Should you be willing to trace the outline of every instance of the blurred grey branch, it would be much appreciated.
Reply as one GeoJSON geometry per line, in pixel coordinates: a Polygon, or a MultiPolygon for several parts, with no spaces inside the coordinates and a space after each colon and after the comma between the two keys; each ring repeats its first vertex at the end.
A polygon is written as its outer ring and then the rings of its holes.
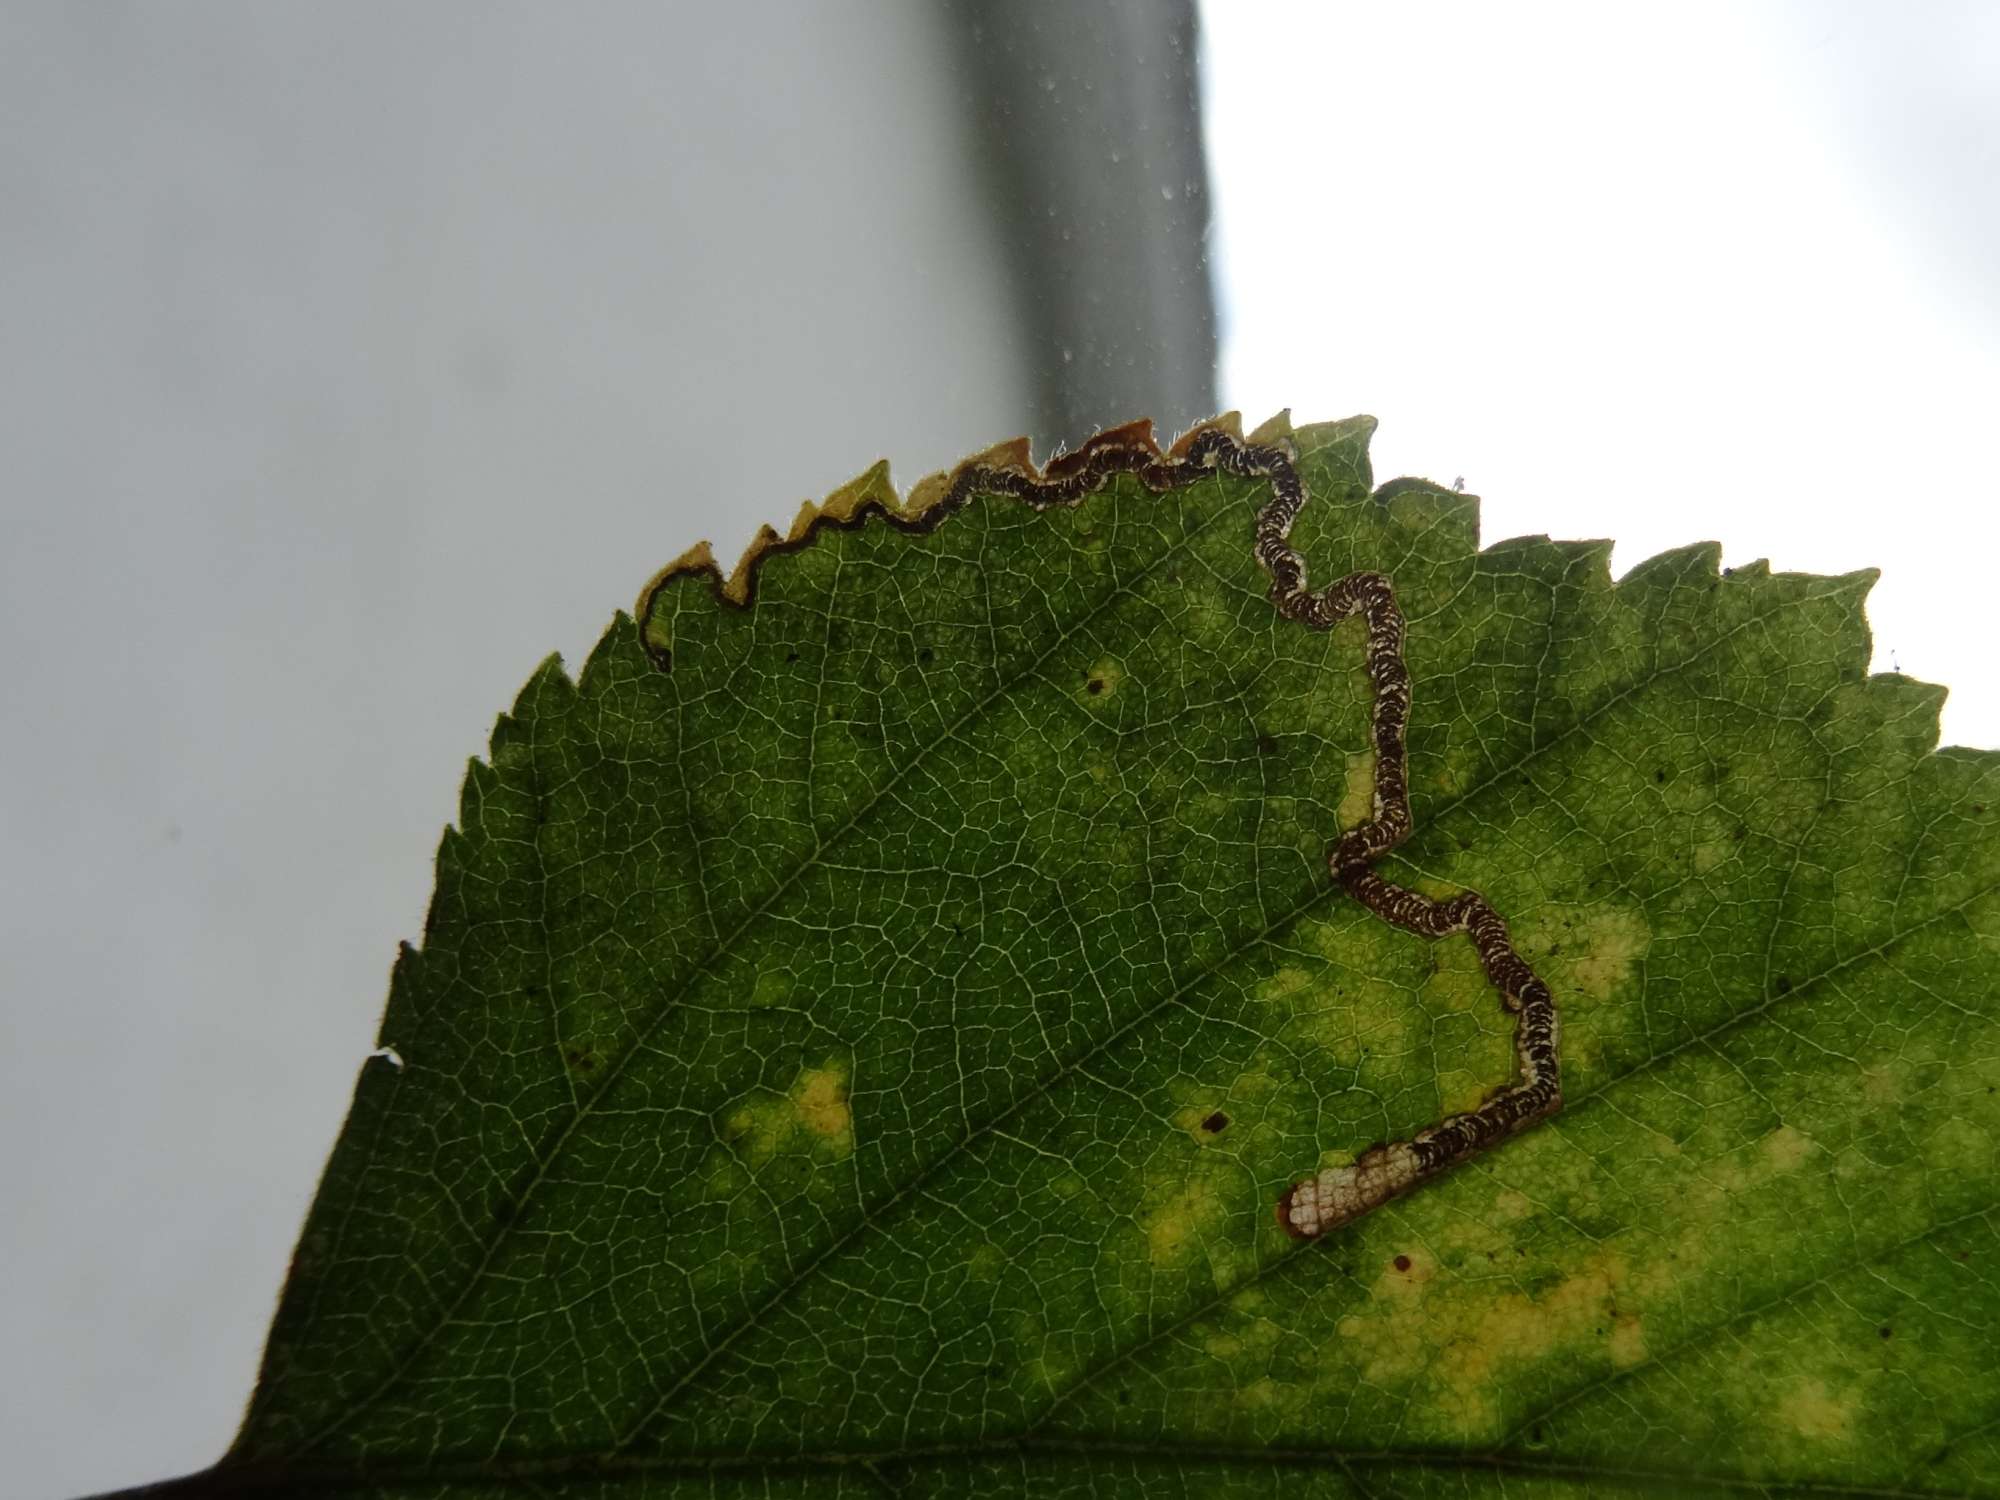
{"type": "Polygon", "coordinates": [[[1003,0],[951,0],[963,86],[1011,265],[1034,385],[1033,434],[1039,451],[1076,442],[1106,424],[1151,415],[1165,436],[1215,409],[1216,332],[1206,246],[1209,212],[1196,59],[1197,23],[1192,0],[1121,0],[1114,4],[1007,3],[1003,0]]]}

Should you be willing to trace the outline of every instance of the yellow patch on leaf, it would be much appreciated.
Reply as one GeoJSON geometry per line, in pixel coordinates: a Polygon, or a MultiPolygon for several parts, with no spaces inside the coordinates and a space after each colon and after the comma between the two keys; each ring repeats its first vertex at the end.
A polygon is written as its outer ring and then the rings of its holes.
{"type": "Polygon", "coordinates": [[[1860,1408],[1855,1395],[1832,1392],[1822,1379],[1808,1378],[1791,1387],[1779,1401],[1776,1413],[1781,1424],[1792,1434],[1820,1443],[1845,1441],[1851,1434],[1853,1422],[1860,1408]]]}
{"type": "Polygon", "coordinates": [[[780,1099],[765,1095],[747,1100],[726,1118],[727,1131],[739,1140],[752,1165],[761,1165],[780,1153],[800,1145],[825,1149],[843,1157],[853,1150],[853,1120],[847,1094],[847,1072],[840,1063],[802,1069],[789,1092],[780,1099]]]}

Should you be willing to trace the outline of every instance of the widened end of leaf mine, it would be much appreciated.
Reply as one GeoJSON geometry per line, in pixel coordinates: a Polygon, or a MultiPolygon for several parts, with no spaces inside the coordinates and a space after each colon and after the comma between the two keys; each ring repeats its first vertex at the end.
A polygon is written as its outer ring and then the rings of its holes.
{"type": "Polygon", "coordinates": [[[1417,1185],[1426,1171],[1412,1142],[1397,1142],[1372,1146],[1348,1166],[1326,1169],[1293,1185],[1278,1201],[1277,1214],[1280,1223],[1293,1238],[1310,1239],[1346,1224],[1417,1185]]]}

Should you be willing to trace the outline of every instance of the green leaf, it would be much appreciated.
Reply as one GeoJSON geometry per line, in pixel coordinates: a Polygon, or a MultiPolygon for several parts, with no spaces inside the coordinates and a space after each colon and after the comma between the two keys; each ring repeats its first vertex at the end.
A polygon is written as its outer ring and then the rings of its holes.
{"type": "MultiPolygon", "coordinates": [[[[1867,672],[1866,573],[1833,579],[1719,567],[1712,544],[1654,557],[1613,585],[1606,544],[1521,538],[1478,550],[1476,501],[1411,480],[1370,491],[1367,418],[1253,438],[1291,447],[1309,498],[1292,538],[1319,585],[1361,569],[1388,574],[1408,624],[1410,837],[1377,870],[1432,897],[1482,892],[1561,1008],[1564,1109],[1338,1230],[1300,1241],[1273,1211],[1292,1184],[1479,1103],[1515,1075],[1515,1025],[1468,943],[1399,931],[1335,883],[1326,852],[1374,811],[1377,763],[1360,621],[1317,632],[1279,613],[1251,539],[1268,480],[1213,472],[1163,494],[1124,474],[1069,507],[921,486],[905,513],[878,467],[724,581],[698,548],[613,625],[575,681],[545,662],[468,774],[423,941],[397,961],[384,1026],[304,1231],[238,1444],[192,1491],[422,1495],[1279,1495],[2000,1491],[2000,754],[1934,748],[1941,689],[1867,672]]],[[[985,474],[1021,471],[1014,447],[984,456],[985,474]]]]}

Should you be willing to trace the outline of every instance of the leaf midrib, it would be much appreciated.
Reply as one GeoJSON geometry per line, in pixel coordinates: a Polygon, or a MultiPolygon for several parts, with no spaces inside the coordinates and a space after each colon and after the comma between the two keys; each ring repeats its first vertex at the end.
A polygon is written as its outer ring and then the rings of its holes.
{"type": "MultiPolygon", "coordinates": [[[[1143,1440],[1026,1435],[951,1442],[799,1452],[719,1451],[637,1455],[613,1459],[573,1454],[533,1460],[459,1460],[434,1464],[328,1465],[305,1468],[276,1464],[227,1465],[159,1488],[161,1496],[306,1494],[425,1485],[528,1488],[539,1492],[548,1483],[576,1477],[603,1484],[625,1479],[732,1474],[796,1475],[1002,1459],[1110,1459],[1160,1468],[1201,1465],[1265,1469],[1406,1470],[1489,1474],[1627,1485],[1770,1495],[1773,1491],[1856,1500],[1943,1500],[1959,1491],[1746,1476],[1709,1471],[1657,1469],[1482,1450],[1460,1451],[1413,1448],[1362,1449],[1310,1444],[1247,1445],[1163,1437],[1143,1440]]],[[[1993,1417],[1947,1438],[1952,1447],[2000,1423],[1993,1417]]],[[[126,1492],[126,1500],[138,1500],[143,1491],[126,1492]]]]}

